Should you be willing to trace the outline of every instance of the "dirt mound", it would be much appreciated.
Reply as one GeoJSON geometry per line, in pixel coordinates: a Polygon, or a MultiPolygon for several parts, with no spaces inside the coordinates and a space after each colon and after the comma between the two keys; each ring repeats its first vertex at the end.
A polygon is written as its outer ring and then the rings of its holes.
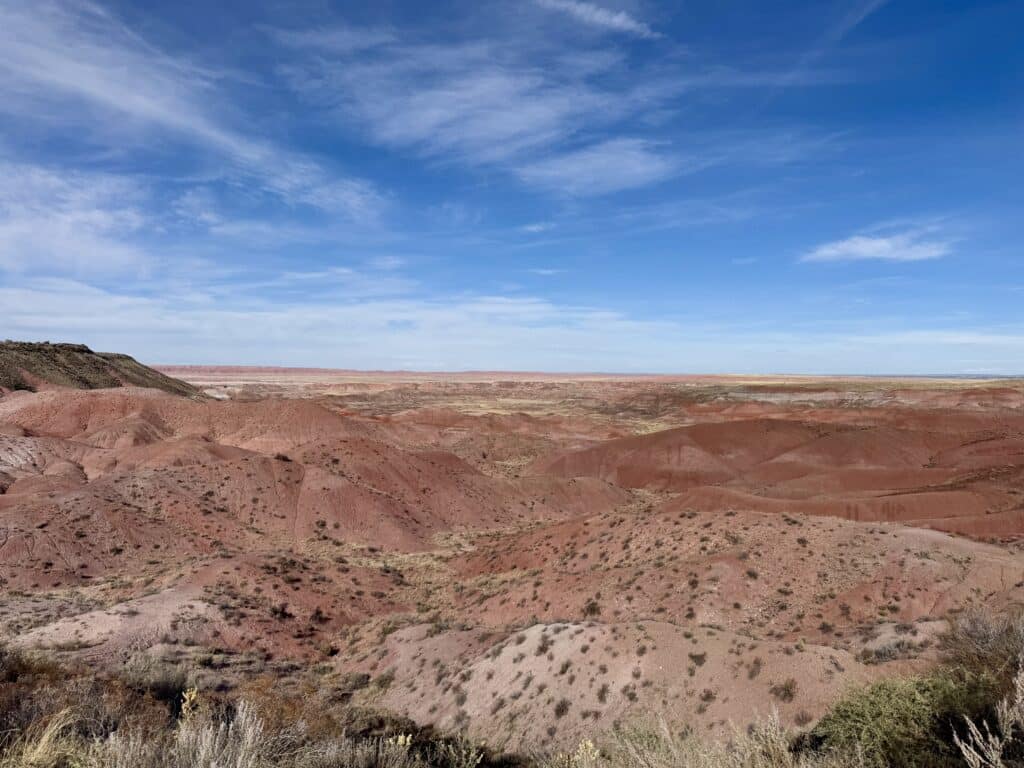
{"type": "Polygon", "coordinates": [[[128,386],[147,387],[189,397],[199,397],[199,391],[191,385],[143,365],[128,355],[113,353],[95,353],[85,345],[44,342],[40,343],[5,341],[0,343],[0,394],[6,391],[23,390],[33,391],[54,388],[95,389],[128,386]]]}

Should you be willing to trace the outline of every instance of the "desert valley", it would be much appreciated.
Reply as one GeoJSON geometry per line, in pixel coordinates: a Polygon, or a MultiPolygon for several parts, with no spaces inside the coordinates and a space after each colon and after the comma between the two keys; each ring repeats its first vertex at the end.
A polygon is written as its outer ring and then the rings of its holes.
{"type": "Polygon", "coordinates": [[[710,0],[227,0],[0,0],[0,768],[1024,768],[1024,44],[1024,0],[779,0],[727,3],[710,0]]]}
{"type": "Polygon", "coordinates": [[[331,707],[392,715],[443,732],[462,732],[504,752],[572,750],[582,739],[654,717],[671,727],[717,738],[777,711],[786,728],[809,729],[847,690],[934,667],[948,622],[979,608],[1007,613],[1024,604],[1024,382],[1011,380],[370,373],[298,369],[130,367],[79,347],[4,345],[5,390],[0,400],[0,622],[3,643],[114,673],[153,666],[175,670],[201,693],[242,694],[267,686],[331,707]],[[117,380],[89,383],[79,374],[91,366],[117,380]]]}

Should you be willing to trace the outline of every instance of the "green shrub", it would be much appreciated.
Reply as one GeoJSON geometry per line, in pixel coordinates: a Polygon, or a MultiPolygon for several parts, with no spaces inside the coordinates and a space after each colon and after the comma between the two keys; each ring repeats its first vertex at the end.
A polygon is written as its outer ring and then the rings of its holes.
{"type": "Polygon", "coordinates": [[[934,768],[961,764],[953,739],[954,733],[962,730],[965,716],[980,720],[989,718],[997,697],[995,681],[990,677],[963,671],[941,671],[925,676],[889,679],[849,692],[823,717],[803,742],[815,749],[853,753],[859,750],[868,765],[877,767],[934,768]]]}

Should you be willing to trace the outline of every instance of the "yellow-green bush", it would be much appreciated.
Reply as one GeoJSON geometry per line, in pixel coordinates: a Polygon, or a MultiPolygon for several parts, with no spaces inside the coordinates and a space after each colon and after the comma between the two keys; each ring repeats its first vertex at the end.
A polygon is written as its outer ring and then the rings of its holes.
{"type": "Polygon", "coordinates": [[[969,672],[944,670],[928,675],[884,680],[850,692],[834,705],[802,742],[804,748],[845,752],[859,750],[867,765],[882,768],[897,766],[908,768],[939,768],[962,764],[953,737],[954,732],[963,731],[964,717],[980,720],[989,719],[998,696],[993,678],[969,672]]]}

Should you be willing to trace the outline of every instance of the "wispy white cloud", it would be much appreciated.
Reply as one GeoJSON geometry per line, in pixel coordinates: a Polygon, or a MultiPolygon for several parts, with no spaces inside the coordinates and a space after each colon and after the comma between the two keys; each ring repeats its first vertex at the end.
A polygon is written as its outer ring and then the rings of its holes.
{"type": "Polygon", "coordinates": [[[264,189],[287,200],[362,219],[377,215],[386,199],[367,181],[336,175],[317,163],[236,128],[213,108],[225,100],[218,86],[222,75],[181,57],[169,56],[127,27],[113,13],[91,2],[52,0],[24,3],[13,0],[0,0],[0,112],[35,123],[78,120],[76,125],[107,136],[109,143],[120,148],[126,134],[158,130],[192,143],[228,160],[226,172],[257,179],[264,189]]]}
{"type": "MultiPolygon", "coordinates": [[[[588,307],[557,305],[539,298],[479,295],[424,298],[377,298],[298,295],[261,303],[229,294],[217,295],[218,301],[184,301],[177,295],[130,296],[69,280],[41,280],[0,287],[0,302],[6,311],[5,329],[21,338],[78,338],[101,348],[147,351],[143,359],[155,362],[262,362],[294,364],[317,360],[317,364],[371,368],[412,368],[441,370],[533,368],[568,371],[627,359],[626,350],[635,348],[635,338],[673,333],[671,324],[637,321],[617,313],[588,307]],[[215,341],[208,332],[211,327],[219,328],[215,341]],[[345,338],[344,351],[339,353],[338,338],[345,338]]],[[[312,273],[296,275],[298,283],[315,282],[321,278],[312,273]]],[[[631,364],[650,363],[650,357],[631,364]]]]}
{"type": "Polygon", "coordinates": [[[547,69],[520,58],[519,53],[485,41],[447,45],[385,45],[372,56],[328,59],[318,56],[282,71],[292,85],[317,105],[334,113],[337,118],[364,126],[375,143],[417,150],[431,157],[481,164],[500,163],[556,144],[577,131],[585,121],[596,127],[635,108],[628,97],[596,87],[573,71],[555,67],[547,69]]]}
{"type": "Polygon", "coordinates": [[[679,168],[679,162],[670,155],[659,152],[657,145],[651,142],[632,138],[620,138],[609,140],[522,166],[517,171],[521,178],[526,182],[575,196],[599,195],[648,185],[671,177],[679,168]]]}
{"type": "MultiPolygon", "coordinates": [[[[925,328],[888,322],[885,330],[874,332],[767,330],[762,326],[709,324],[697,318],[647,320],[599,307],[557,303],[533,296],[453,295],[431,297],[325,294],[309,296],[300,287],[324,278],[312,272],[295,274],[294,281],[299,290],[271,302],[229,291],[218,293],[199,288],[188,292],[156,291],[148,295],[103,289],[69,279],[27,279],[14,286],[0,283],[0,304],[5,311],[4,331],[22,339],[81,340],[97,348],[125,350],[151,362],[319,365],[375,369],[384,368],[655,372],[686,372],[699,365],[701,372],[918,373],[964,373],[983,369],[995,373],[1017,373],[1024,350],[1024,327],[925,328]]],[[[332,279],[346,281],[352,275],[332,273],[332,279]]]]}
{"type": "Polygon", "coordinates": [[[795,67],[786,75],[784,85],[806,76],[809,69],[826,56],[852,32],[873,14],[888,4],[889,0],[853,0],[845,12],[834,22],[826,27],[816,41],[803,52],[795,67]]]}
{"type": "Polygon", "coordinates": [[[914,230],[887,235],[855,235],[848,238],[822,244],[805,254],[801,260],[807,262],[830,262],[875,260],[899,262],[915,262],[941,258],[953,252],[953,242],[931,234],[927,231],[914,230]]]}
{"type": "Polygon", "coordinates": [[[130,179],[110,174],[64,171],[58,172],[32,165],[0,161],[0,270],[18,273],[34,273],[57,270],[80,274],[100,274],[149,268],[151,257],[134,244],[134,238],[150,221],[141,205],[146,196],[145,190],[130,179]]]}
{"type": "Polygon", "coordinates": [[[222,282],[207,289],[213,294],[221,296],[246,297],[253,301],[269,295],[296,294],[313,303],[323,301],[326,297],[347,299],[403,295],[411,293],[418,286],[415,281],[393,271],[371,272],[347,266],[335,265],[317,269],[272,273],[259,280],[237,280],[222,282]]]}
{"type": "MultiPolygon", "coordinates": [[[[346,221],[300,224],[278,214],[264,218],[248,218],[224,206],[219,196],[206,186],[189,187],[174,197],[148,177],[10,161],[0,156],[0,272],[15,280],[27,275],[96,276],[106,278],[146,275],[164,279],[188,278],[189,273],[203,272],[209,280],[236,260],[236,254],[258,253],[267,260],[276,259],[283,248],[319,246],[324,251],[316,257],[322,262],[337,254],[358,254],[376,270],[394,271],[403,265],[399,257],[380,252],[387,238],[371,229],[364,234],[346,221]]],[[[233,279],[240,279],[237,270],[229,270],[233,279]]],[[[249,263],[249,271],[259,268],[249,263]]]]}
{"type": "Polygon", "coordinates": [[[395,41],[395,35],[390,30],[373,28],[357,28],[339,25],[314,29],[269,29],[269,34],[280,43],[286,46],[298,49],[312,49],[339,54],[348,54],[371,49],[395,41]]]}
{"type": "Polygon", "coordinates": [[[545,232],[553,229],[555,225],[551,222],[537,222],[523,225],[519,229],[524,232],[531,234],[536,234],[545,232]]]}
{"type": "Polygon", "coordinates": [[[373,269],[384,271],[393,271],[404,267],[407,263],[407,259],[399,256],[389,254],[371,258],[368,263],[373,269]]]}
{"type": "Polygon", "coordinates": [[[223,217],[219,209],[219,204],[212,192],[206,187],[198,186],[189,189],[178,196],[171,204],[171,212],[184,222],[191,224],[198,224],[204,226],[215,226],[223,222],[223,217]]]}
{"type": "MultiPolygon", "coordinates": [[[[588,194],[601,194],[658,180],[675,165],[658,153],[652,140],[622,137],[623,126],[629,124],[633,137],[642,126],[656,124],[682,95],[699,90],[746,89],[781,83],[786,73],[695,65],[683,71],[639,71],[629,59],[616,53],[564,45],[564,40],[487,38],[435,44],[408,41],[399,34],[369,39],[377,41],[354,54],[329,43],[336,36],[348,41],[359,33],[339,26],[319,48],[314,41],[304,48],[291,38],[276,38],[296,57],[278,70],[284,79],[310,106],[331,116],[341,128],[356,131],[374,144],[414,152],[437,162],[501,168],[529,180],[550,179],[543,186],[554,189],[557,176],[543,169],[563,167],[567,180],[580,176],[568,167],[586,158],[579,146],[588,143],[608,162],[604,167],[617,175],[623,165],[613,162],[613,153],[639,161],[636,170],[621,181],[602,177],[588,194]]],[[[757,146],[758,159],[788,153],[809,143],[793,135],[753,136],[750,131],[740,137],[705,136],[696,138],[693,154],[707,150],[709,157],[689,160],[689,164],[745,161],[757,146]]],[[[805,85],[821,82],[810,75],[784,84],[805,85]]],[[[583,195],[579,186],[558,191],[583,195]]]]}
{"type": "Polygon", "coordinates": [[[644,38],[655,38],[659,36],[650,26],[624,11],[609,9],[594,3],[577,0],[534,0],[538,5],[546,9],[561,12],[586,25],[612,31],[625,33],[644,38]]]}
{"type": "Polygon", "coordinates": [[[104,8],[88,2],[70,3],[51,0],[30,3],[2,0],[0,7],[0,84],[22,97],[6,107],[23,107],[27,85],[33,86],[35,98],[46,98],[57,94],[119,113],[122,117],[159,125],[243,157],[256,157],[261,149],[245,138],[218,125],[201,105],[203,97],[209,97],[214,87],[214,78],[202,69],[163,55],[129,30],[104,8]]]}
{"type": "Polygon", "coordinates": [[[888,4],[889,0],[854,0],[848,9],[835,24],[827,29],[812,52],[811,57],[815,58],[826,52],[830,46],[838,43],[857,27],[861,25],[865,20],[888,4]]]}
{"type": "Polygon", "coordinates": [[[485,214],[484,210],[477,205],[464,202],[451,200],[428,206],[425,212],[427,219],[431,225],[442,229],[455,230],[473,229],[483,221],[485,214]]]}

